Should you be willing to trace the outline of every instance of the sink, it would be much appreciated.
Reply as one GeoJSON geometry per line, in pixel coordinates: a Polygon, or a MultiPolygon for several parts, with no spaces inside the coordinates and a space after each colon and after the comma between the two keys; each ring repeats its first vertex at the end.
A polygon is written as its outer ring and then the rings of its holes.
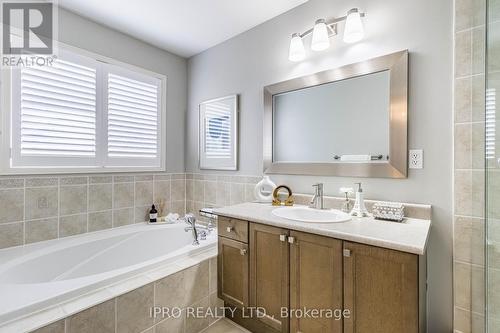
{"type": "Polygon", "coordinates": [[[348,214],[338,210],[332,209],[327,209],[323,210],[315,209],[307,207],[280,207],[282,208],[277,208],[272,211],[273,215],[284,218],[297,221],[315,223],[338,223],[350,221],[352,217],[348,214]]]}

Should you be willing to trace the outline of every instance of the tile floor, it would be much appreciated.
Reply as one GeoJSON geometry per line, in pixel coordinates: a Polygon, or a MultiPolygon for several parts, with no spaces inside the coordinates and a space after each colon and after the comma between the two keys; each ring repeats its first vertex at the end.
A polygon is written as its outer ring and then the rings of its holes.
{"type": "Polygon", "coordinates": [[[214,324],[205,330],[200,333],[251,333],[251,332],[237,325],[231,321],[225,318],[218,320],[215,324],[214,324]]]}

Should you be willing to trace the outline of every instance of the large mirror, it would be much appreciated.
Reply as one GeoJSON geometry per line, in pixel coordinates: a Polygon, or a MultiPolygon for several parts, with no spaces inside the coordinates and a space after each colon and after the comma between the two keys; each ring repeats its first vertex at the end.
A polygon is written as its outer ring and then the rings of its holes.
{"type": "Polygon", "coordinates": [[[407,174],[407,85],[408,51],[403,51],[381,57],[331,70],[267,86],[264,90],[265,105],[264,134],[264,167],[266,173],[369,177],[405,178],[407,174]]]}

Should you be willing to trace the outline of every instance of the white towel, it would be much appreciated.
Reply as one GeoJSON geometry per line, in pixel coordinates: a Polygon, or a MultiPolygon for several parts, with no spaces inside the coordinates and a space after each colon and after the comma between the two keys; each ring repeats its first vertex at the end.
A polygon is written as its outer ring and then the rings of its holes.
{"type": "Polygon", "coordinates": [[[341,161],[348,162],[352,162],[367,161],[371,161],[371,155],[342,155],[340,159],[341,161]]]}

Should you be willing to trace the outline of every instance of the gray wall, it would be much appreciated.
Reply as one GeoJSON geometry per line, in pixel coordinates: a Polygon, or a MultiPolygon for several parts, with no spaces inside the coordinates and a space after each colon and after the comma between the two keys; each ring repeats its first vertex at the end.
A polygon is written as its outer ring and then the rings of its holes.
{"type": "Polygon", "coordinates": [[[168,172],[184,172],[184,140],[185,118],[187,95],[187,61],[183,58],[155,47],[129,36],[98,24],[66,10],[59,8],[59,41],[71,45],[162,74],[167,75],[167,155],[166,164],[168,172]]]}
{"type": "MultiPolygon", "coordinates": [[[[269,84],[405,49],[410,51],[409,147],[425,149],[424,170],[410,170],[408,179],[402,180],[374,179],[362,179],[367,198],[433,204],[433,225],[429,242],[428,332],[450,332],[452,328],[452,101],[452,59],[453,0],[438,1],[388,0],[375,1],[365,0],[350,1],[310,0],[309,2],[191,58],[188,63],[188,106],[186,136],[186,172],[198,172],[197,161],[197,106],[201,101],[234,93],[240,94],[240,148],[239,171],[234,174],[258,175],[262,174],[262,141],[263,87],[269,84]],[[308,55],[305,61],[298,63],[288,62],[289,35],[294,32],[301,32],[309,28],[318,17],[340,16],[353,6],[358,6],[369,14],[364,22],[367,33],[365,41],[355,45],[347,45],[342,42],[340,36],[332,40],[333,46],[327,51],[308,55]]],[[[340,186],[351,184],[358,179],[329,177],[283,176],[272,176],[273,181],[289,184],[297,192],[311,193],[311,183],[318,181],[325,182],[327,195],[336,195],[340,186]]]]}

